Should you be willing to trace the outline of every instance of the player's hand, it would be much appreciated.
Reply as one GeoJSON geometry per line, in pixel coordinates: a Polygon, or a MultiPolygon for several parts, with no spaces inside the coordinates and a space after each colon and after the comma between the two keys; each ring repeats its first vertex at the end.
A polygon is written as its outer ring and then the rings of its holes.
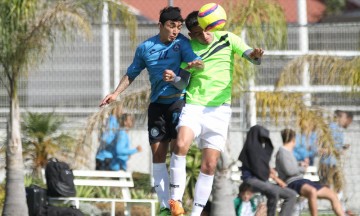
{"type": "Polygon", "coordinates": [[[261,202],[257,207],[256,211],[255,216],[266,216],[267,214],[267,207],[265,203],[263,202],[261,202]]]}
{"type": "Polygon", "coordinates": [[[255,48],[249,55],[250,58],[253,59],[261,58],[263,56],[264,52],[264,50],[260,48],[255,48]]]}
{"type": "Polygon", "coordinates": [[[142,150],[142,148],[139,144],[136,148],[138,152],[141,152],[142,150]]]}
{"type": "Polygon", "coordinates": [[[188,66],[184,69],[187,70],[191,68],[203,69],[204,68],[204,64],[202,60],[195,60],[193,61],[188,63],[188,66]]]}
{"type": "Polygon", "coordinates": [[[343,150],[344,148],[345,150],[349,148],[350,148],[350,144],[346,144],[343,146],[343,150]]]}
{"type": "Polygon", "coordinates": [[[287,185],[285,182],[279,179],[278,183],[277,181],[278,185],[282,188],[285,188],[287,185]]]}
{"type": "Polygon", "coordinates": [[[172,70],[166,69],[163,73],[163,80],[166,82],[170,82],[174,81],[176,75],[175,74],[172,70]]]}
{"type": "Polygon", "coordinates": [[[99,106],[101,107],[105,105],[109,104],[114,101],[115,101],[118,95],[114,93],[107,95],[101,102],[99,106]]]}

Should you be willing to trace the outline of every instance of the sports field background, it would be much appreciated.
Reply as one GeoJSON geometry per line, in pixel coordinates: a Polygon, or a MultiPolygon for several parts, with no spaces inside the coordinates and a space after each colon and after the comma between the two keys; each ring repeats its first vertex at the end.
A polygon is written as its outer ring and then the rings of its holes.
{"type": "MultiPolygon", "coordinates": [[[[65,117],[66,122],[64,130],[74,131],[83,129],[86,124],[86,120],[89,115],[98,111],[98,104],[102,98],[101,75],[101,28],[98,24],[93,26],[93,41],[87,41],[78,37],[74,42],[57,41],[54,50],[38,68],[30,72],[28,79],[23,79],[19,85],[19,96],[22,112],[54,112],[65,117]]],[[[353,111],[355,115],[353,124],[347,129],[345,135],[346,142],[352,145],[343,157],[343,163],[346,182],[346,195],[348,199],[348,208],[360,210],[359,202],[360,198],[360,142],[360,97],[354,97],[342,92],[330,92],[326,93],[312,93],[312,105],[331,111],[338,109],[353,111]]],[[[325,51],[360,51],[360,23],[337,23],[335,24],[312,24],[308,26],[309,34],[309,49],[325,51]]],[[[247,129],[246,122],[247,120],[243,105],[247,103],[246,92],[242,98],[233,101],[233,116],[230,128],[230,145],[232,156],[235,161],[241,149],[247,129]]],[[[143,122],[137,121],[135,127],[130,133],[132,143],[134,147],[139,144],[143,146],[143,152],[133,155],[129,162],[129,171],[150,172],[150,154],[148,146],[146,126],[143,122]]],[[[265,56],[254,81],[257,86],[270,86],[274,84],[282,68],[295,57],[293,56],[265,56]]],[[[126,29],[121,29],[120,59],[121,77],[131,61],[134,53],[128,42],[126,29]]],[[[8,97],[5,89],[0,89],[0,141],[4,140],[8,111],[8,97]]],[[[153,24],[141,23],[138,27],[138,43],[158,32],[157,26],[153,24]]],[[[298,50],[298,26],[289,24],[288,31],[288,44],[286,50],[298,50]]],[[[264,121],[258,117],[257,122],[262,123],[270,129],[273,142],[278,148],[281,143],[279,132],[282,128],[281,123],[277,127],[270,121],[264,121]]],[[[145,70],[132,84],[126,91],[128,92],[141,90],[149,87],[145,70]]],[[[113,40],[113,26],[110,26],[110,57],[112,75],[114,65],[113,52],[114,45],[113,40]]],[[[114,76],[111,75],[111,89],[114,89],[114,76]]],[[[182,33],[187,34],[186,27],[182,33]]]]}

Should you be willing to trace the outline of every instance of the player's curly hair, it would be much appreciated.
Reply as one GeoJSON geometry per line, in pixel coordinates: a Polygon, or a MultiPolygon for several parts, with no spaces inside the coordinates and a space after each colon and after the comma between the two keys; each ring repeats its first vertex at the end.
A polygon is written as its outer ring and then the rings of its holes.
{"type": "Polygon", "coordinates": [[[178,21],[183,22],[184,20],[181,15],[181,9],[178,7],[174,7],[171,6],[163,8],[160,12],[159,22],[163,24],[163,26],[165,22],[169,20],[174,21],[178,21]]]}

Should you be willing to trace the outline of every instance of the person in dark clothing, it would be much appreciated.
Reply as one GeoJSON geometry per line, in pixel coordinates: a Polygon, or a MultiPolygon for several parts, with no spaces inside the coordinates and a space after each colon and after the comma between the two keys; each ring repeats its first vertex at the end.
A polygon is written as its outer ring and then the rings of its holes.
{"type": "Polygon", "coordinates": [[[242,180],[253,187],[255,191],[263,193],[267,198],[267,215],[272,216],[276,215],[276,206],[279,198],[285,199],[281,207],[280,216],[287,216],[292,214],[296,200],[296,192],[286,187],[286,184],[278,179],[274,173],[273,169],[270,168],[269,164],[272,154],[274,148],[269,136],[269,131],[265,128],[256,124],[255,126],[251,127],[247,135],[245,143],[238,159],[242,162],[241,172],[242,170],[242,180]],[[271,176],[279,185],[274,184],[267,181],[271,176]]]}

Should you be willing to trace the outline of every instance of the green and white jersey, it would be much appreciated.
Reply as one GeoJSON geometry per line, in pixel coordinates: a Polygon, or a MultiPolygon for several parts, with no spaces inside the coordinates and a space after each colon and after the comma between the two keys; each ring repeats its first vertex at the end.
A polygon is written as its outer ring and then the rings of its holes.
{"type": "Polygon", "coordinates": [[[191,74],[190,82],[187,88],[186,97],[186,103],[207,106],[220,106],[225,103],[231,104],[232,79],[234,59],[234,53],[238,53],[241,57],[245,51],[251,49],[241,38],[231,32],[223,31],[218,31],[213,33],[214,39],[212,43],[208,45],[201,44],[196,40],[191,40],[191,45],[194,52],[202,58],[205,66],[203,70],[190,70],[191,74]]]}

